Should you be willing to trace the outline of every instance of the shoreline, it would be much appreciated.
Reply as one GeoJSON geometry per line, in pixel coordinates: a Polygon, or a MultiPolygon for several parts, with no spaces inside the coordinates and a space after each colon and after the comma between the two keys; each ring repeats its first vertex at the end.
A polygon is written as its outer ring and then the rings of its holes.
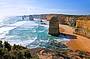
{"type": "Polygon", "coordinates": [[[66,45],[72,50],[79,50],[87,52],[90,52],[90,39],[86,37],[72,33],[74,32],[74,29],[71,27],[67,25],[61,25],[60,23],[60,27],[63,28],[64,30],[62,33],[68,34],[76,36],[77,37],[73,39],[69,39],[71,40],[67,42],[66,45]],[[63,27],[61,27],[61,26],[62,26],[63,27]],[[65,28],[66,29],[64,29],[64,28],[65,28]]]}

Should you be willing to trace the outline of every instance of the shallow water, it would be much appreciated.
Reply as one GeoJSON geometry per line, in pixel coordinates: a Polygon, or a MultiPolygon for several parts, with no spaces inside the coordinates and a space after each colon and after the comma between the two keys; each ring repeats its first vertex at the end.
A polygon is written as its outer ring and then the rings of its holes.
{"type": "Polygon", "coordinates": [[[17,21],[13,22],[15,21],[12,22],[8,21],[10,22],[6,24],[4,21],[5,25],[5,26],[0,27],[0,39],[4,41],[8,41],[11,45],[16,44],[29,47],[30,48],[42,47],[45,48],[50,45],[49,44],[49,43],[54,40],[60,41],[69,40],[67,39],[63,37],[64,38],[56,37],[52,36],[48,34],[48,26],[49,28],[48,24],[42,24],[47,22],[43,21],[45,22],[40,22],[40,18],[39,20],[29,21],[28,20],[24,21],[26,20],[22,21],[24,20],[20,21],[22,20],[15,22],[17,21]]]}

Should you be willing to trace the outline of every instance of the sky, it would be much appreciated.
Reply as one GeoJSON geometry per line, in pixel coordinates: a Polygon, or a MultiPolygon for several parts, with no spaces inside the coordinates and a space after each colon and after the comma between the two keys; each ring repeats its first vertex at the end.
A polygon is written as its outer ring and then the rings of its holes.
{"type": "Polygon", "coordinates": [[[48,14],[52,13],[55,14],[53,13],[62,14],[67,14],[82,15],[88,15],[89,14],[90,16],[90,0],[0,0],[0,17],[8,16],[21,15],[36,14],[45,14],[49,13],[48,14]]]}

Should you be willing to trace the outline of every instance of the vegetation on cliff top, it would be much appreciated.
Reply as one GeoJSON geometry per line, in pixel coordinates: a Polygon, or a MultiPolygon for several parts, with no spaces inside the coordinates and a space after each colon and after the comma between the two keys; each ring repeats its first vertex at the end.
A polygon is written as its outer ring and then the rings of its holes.
{"type": "Polygon", "coordinates": [[[0,59],[30,59],[34,58],[38,59],[38,57],[35,57],[31,56],[30,49],[27,48],[22,46],[16,45],[12,46],[7,42],[5,41],[3,44],[2,41],[0,41],[0,59]]]}
{"type": "MultiPolygon", "coordinates": [[[[0,59],[42,59],[40,58],[47,59],[45,58],[53,59],[57,59],[61,58],[65,59],[69,59],[72,58],[70,59],[75,58],[82,58],[80,59],[85,58],[89,59],[90,57],[90,56],[86,56],[86,53],[82,51],[78,51],[78,50],[74,52],[74,51],[68,49],[68,50],[57,48],[59,49],[53,49],[39,48],[30,49],[22,46],[16,45],[12,46],[7,42],[2,43],[2,41],[0,41],[0,59]]],[[[57,45],[63,45],[61,43],[57,45]]]]}

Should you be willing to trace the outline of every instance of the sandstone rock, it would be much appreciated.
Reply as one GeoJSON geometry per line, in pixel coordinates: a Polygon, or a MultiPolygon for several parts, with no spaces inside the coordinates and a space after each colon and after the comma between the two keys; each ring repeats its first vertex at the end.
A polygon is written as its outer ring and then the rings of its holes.
{"type": "Polygon", "coordinates": [[[86,37],[90,38],[90,18],[88,17],[79,17],[76,21],[76,28],[78,29],[75,29],[75,33],[86,37]]]}
{"type": "Polygon", "coordinates": [[[54,18],[53,16],[49,22],[49,34],[54,36],[58,36],[59,34],[59,21],[57,16],[54,16],[54,18]]]}

